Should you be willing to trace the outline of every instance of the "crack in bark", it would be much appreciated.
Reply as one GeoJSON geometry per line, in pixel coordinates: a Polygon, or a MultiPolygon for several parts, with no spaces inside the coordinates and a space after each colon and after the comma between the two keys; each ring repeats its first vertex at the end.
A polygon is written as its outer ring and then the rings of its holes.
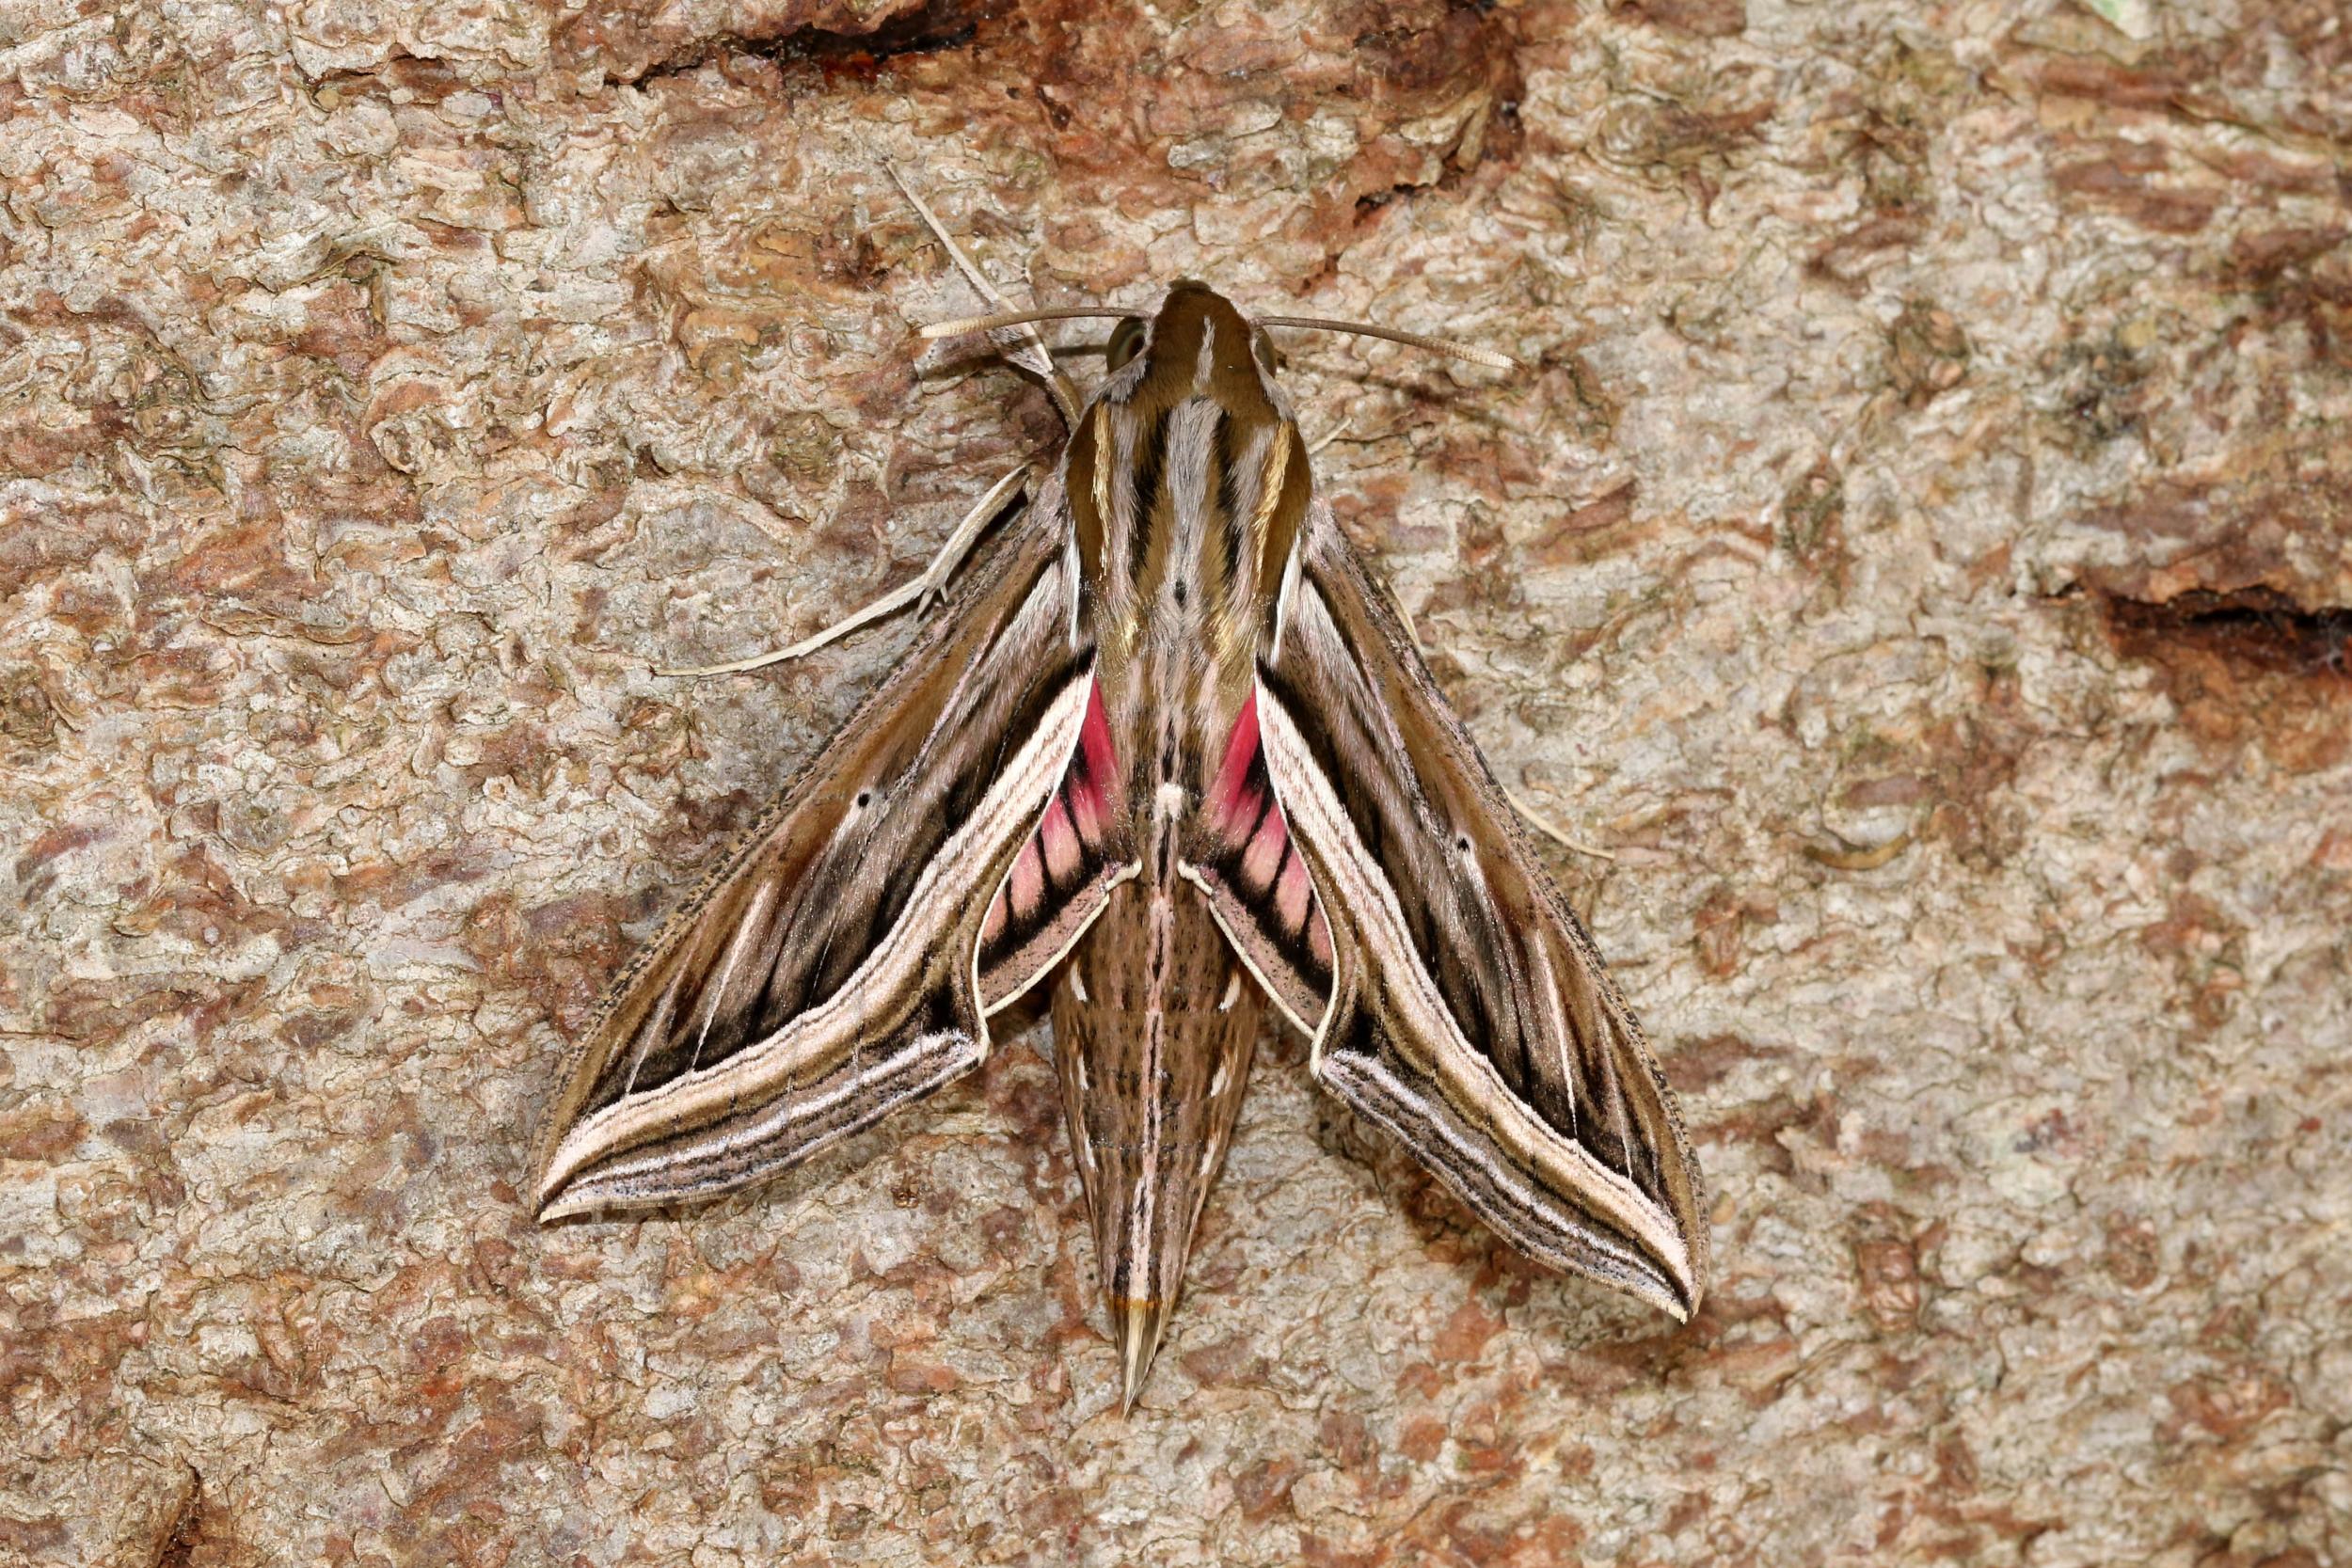
{"type": "Polygon", "coordinates": [[[690,73],[731,54],[744,54],[783,63],[804,61],[818,64],[829,72],[873,73],[886,61],[903,55],[942,52],[961,47],[974,39],[981,23],[994,19],[1006,8],[1003,0],[936,0],[886,21],[870,31],[857,32],[805,26],[765,37],[723,33],[698,41],[691,52],[655,60],[630,75],[614,78],[617,85],[637,87],[654,80],[690,73]]]}
{"type": "Polygon", "coordinates": [[[169,1528],[158,1547],[153,1568],[189,1568],[197,1547],[205,1544],[203,1526],[203,1474],[190,1464],[187,1467],[189,1484],[169,1528]]]}
{"type": "Polygon", "coordinates": [[[2195,589],[2157,603],[2112,594],[2101,594],[2102,607],[2119,649],[2131,657],[2156,659],[2182,648],[2207,651],[2252,668],[2305,676],[2352,674],[2346,649],[2352,639],[2352,606],[2304,607],[2275,590],[2258,587],[2225,593],[2195,589]]]}

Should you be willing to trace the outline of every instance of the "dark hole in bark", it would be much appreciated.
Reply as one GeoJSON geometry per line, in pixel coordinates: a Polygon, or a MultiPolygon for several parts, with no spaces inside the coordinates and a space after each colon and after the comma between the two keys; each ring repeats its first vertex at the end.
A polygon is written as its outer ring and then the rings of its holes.
{"type": "Polygon", "coordinates": [[[829,77],[842,73],[869,78],[893,57],[954,49],[971,42],[980,24],[1001,14],[1004,0],[938,0],[887,21],[868,33],[798,27],[772,37],[747,37],[730,34],[699,42],[690,54],[660,60],[627,81],[632,87],[656,78],[690,72],[733,51],[783,62],[804,61],[818,65],[829,77]]]}
{"type": "Polygon", "coordinates": [[[2352,641],[2352,608],[2332,606],[2306,609],[2273,590],[2258,588],[2225,593],[2194,589],[2159,603],[2111,595],[2105,601],[2107,618],[2120,650],[2135,657],[2161,658],[2168,650],[2187,647],[2209,651],[2259,669],[2301,675],[2346,675],[2352,669],[2346,642],[2352,641]]]}
{"type": "Polygon", "coordinates": [[[890,20],[868,34],[806,28],[787,35],[771,45],[775,57],[810,59],[850,70],[872,66],[898,55],[933,52],[959,47],[972,40],[979,24],[1000,11],[1002,5],[963,0],[939,0],[890,20]]]}

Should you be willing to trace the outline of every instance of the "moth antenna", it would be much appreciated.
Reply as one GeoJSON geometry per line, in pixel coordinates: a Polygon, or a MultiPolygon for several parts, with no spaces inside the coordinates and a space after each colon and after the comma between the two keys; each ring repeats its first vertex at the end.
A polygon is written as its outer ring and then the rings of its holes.
{"type": "Polygon", "coordinates": [[[1331,331],[1371,337],[1414,346],[1497,370],[1517,371],[1525,369],[1519,361],[1494,351],[1401,329],[1324,318],[1264,316],[1255,318],[1255,325],[1265,327],[1279,327],[1331,331]]]}
{"type": "Polygon", "coordinates": [[[1059,307],[1016,310],[933,323],[919,328],[919,335],[926,340],[936,340],[1046,321],[1079,319],[1123,320],[1136,311],[1095,307],[1059,307]]]}

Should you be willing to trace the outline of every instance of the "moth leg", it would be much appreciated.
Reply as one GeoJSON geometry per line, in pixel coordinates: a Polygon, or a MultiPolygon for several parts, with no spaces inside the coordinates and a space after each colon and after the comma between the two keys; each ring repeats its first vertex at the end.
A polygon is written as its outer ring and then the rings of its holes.
{"type": "MultiPolygon", "coordinates": [[[[1073,384],[1053,360],[1045,341],[1034,323],[993,330],[988,335],[1010,362],[1042,381],[1069,427],[1074,428],[1081,404],[1073,384]]],[[[895,182],[960,270],[980,294],[1001,312],[1019,309],[998,291],[959,246],[931,210],[895,165],[884,163],[895,182]]]]}
{"type": "Polygon", "coordinates": [[[1352,413],[1342,420],[1340,424],[1310,445],[1307,451],[1310,456],[1316,456],[1348,433],[1354,417],[1352,413]]]}
{"type": "Polygon", "coordinates": [[[1503,786],[1504,797],[1522,818],[1547,837],[1568,849],[1590,857],[1611,861],[1616,858],[1613,852],[1580,841],[1537,812],[1533,805],[1515,791],[1503,786]]]}
{"type": "Polygon", "coordinates": [[[806,656],[863,626],[885,617],[939,591],[971,549],[988,522],[1024,487],[1032,470],[1025,465],[1003,476],[979,499],[956,527],[925,570],[913,579],[823,629],[786,648],[734,661],[700,667],[655,668],[654,674],[665,676],[694,676],[748,671],[806,656]]]}

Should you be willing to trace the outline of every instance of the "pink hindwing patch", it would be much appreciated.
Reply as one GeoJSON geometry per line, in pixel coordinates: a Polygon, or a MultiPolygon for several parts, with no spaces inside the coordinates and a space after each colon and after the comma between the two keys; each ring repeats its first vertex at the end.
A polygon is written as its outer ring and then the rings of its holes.
{"type": "Polygon", "coordinates": [[[1294,844],[1265,768],[1261,745],[1255,689],[1241,709],[1205,807],[1209,825],[1225,852],[1218,857],[1220,879],[1251,909],[1268,935],[1287,946],[1304,945],[1315,967],[1327,973],[1331,962],[1331,941],[1327,922],[1314,896],[1307,865],[1294,844]]]}
{"type": "Polygon", "coordinates": [[[1065,775],[1048,802],[1037,827],[995,893],[984,917],[980,936],[983,969],[991,956],[1025,942],[1050,921],[1062,905],[1095,879],[1104,866],[1120,785],[1101,689],[1090,690],[1078,741],[1065,775]]]}

